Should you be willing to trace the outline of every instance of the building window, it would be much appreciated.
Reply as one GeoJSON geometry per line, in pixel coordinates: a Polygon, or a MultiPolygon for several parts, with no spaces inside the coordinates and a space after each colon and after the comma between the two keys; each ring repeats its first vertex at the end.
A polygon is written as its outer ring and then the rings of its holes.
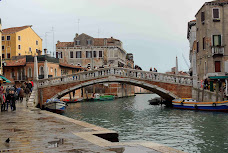
{"type": "Polygon", "coordinates": [[[10,58],[10,53],[7,53],[7,58],[10,58]]]}
{"type": "Polygon", "coordinates": [[[215,72],[221,72],[221,62],[219,61],[215,61],[215,72]]]}
{"type": "Polygon", "coordinates": [[[18,36],[18,40],[20,41],[21,40],[21,36],[18,36]]]}
{"type": "Polygon", "coordinates": [[[222,45],[221,42],[221,35],[213,35],[213,46],[221,46],[222,45]]]}
{"type": "Polygon", "coordinates": [[[42,75],[44,75],[44,67],[42,66],[40,66],[39,70],[39,74],[42,75]]]}
{"type": "Polygon", "coordinates": [[[36,51],[37,54],[39,52],[37,48],[36,51]]]}
{"type": "Polygon", "coordinates": [[[2,41],[6,40],[5,39],[4,35],[3,37],[2,35],[2,41]]]}
{"type": "Polygon", "coordinates": [[[18,45],[18,49],[20,50],[21,49],[21,45],[18,45]]]}
{"type": "Polygon", "coordinates": [[[204,69],[204,75],[206,75],[208,71],[207,62],[205,60],[204,69]]]}
{"type": "Polygon", "coordinates": [[[93,57],[96,58],[97,56],[96,55],[96,51],[93,51],[93,57]]]}
{"type": "Polygon", "coordinates": [[[103,52],[101,51],[99,51],[99,56],[100,58],[103,57],[103,52]]]}
{"type": "Polygon", "coordinates": [[[214,8],[213,11],[213,19],[219,19],[219,9],[218,8],[214,8]]]}
{"type": "Polygon", "coordinates": [[[5,48],[3,44],[2,46],[2,50],[6,49],[5,48]]]}
{"type": "Polygon", "coordinates": [[[81,55],[81,51],[76,51],[76,58],[81,58],[82,56],[81,55]]]}
{"type": "Polygon", "coordinates": [[[87,45],[91,45],[92,43],[93,42],[89,39],[88,41],[87,39],[87,45]]]}
{"type": "Polygon", "coordinates": [[[55,77],[57,77],[57,69],[55,67],[55,77]]]}
{"type": "Polygon", "coordinates": [[[38,45],[38,40],[36,40],[36,45],[38,45]]]}
{"type": "Polygon", "coordinates": [[[201,12],[201,22],[204,23],[205,19],[205,12],[201,12]]]}
{"type": "Polygon", "coordinates": [[[205,36],[203,39],[203,49],[205,50],[206,49],[206,45],[205,36]]]}
{"type": "Polygon", "coordinates": [[[21,53],[18,53],[18,56],[21,56],[21,53]]]}
{"type": "Polygon", "coordinates": [[[92,51],[86,51],[86,58],[92,58],[92,51]]]}
{"type": "Polygon", "coordinates": [[[27,74],[30,79],[32,76],[32,68],[28,68],[28,74],[27,74]]]}
{"type": "Polygon", "coordinates": [[[196,48],[198,54],[199,51],[199,43],[198,41],[196,45],[197,45],[196,48]]]}
{"type": "Polygon", "coordinates": [[[32,50],[30,46],[29,49],[30,53],[32,50]]]}
{"type": "Polygon", "coordinates": [[[62,52],[56,52],[56,58],[57,58],[61,59],[62,57],[62,52]]]}
{"type": "Polygon", "coordinates": [[[7,36],[7,41],[10,41],[10,36],[7,36]]]}
{"type": "Polygon", "coordinates": [[[70,51],[70,58],[73,58],[73,51],[70,51]]]}
{"type": "Polygon", "coordinates": [[[5,59],[5,54],[2,54],[2,59],[5,59]]]}
{"type": "Polygon", "coordinates": [[[11,72],[11,73],[10,77],[13,78],[15,78],[15,74],[13,69],[11,72]]]}
{"type": "Polygon", "coordinates": [[[80,40],[76,40],[75,44],[78,45],[80,45],[80,40]]]}

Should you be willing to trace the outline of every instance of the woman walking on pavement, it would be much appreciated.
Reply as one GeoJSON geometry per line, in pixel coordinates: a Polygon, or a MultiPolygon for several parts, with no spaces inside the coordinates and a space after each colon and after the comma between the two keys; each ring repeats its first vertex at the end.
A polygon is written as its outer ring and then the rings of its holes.
{"type": "Polygon", "coordinates": [[[10,103],[11,107],[11,111],[15,111],[16,109],[16,105],[15,104],[16,98],[15,93],[12,89],[7,96],[6,99],[7,102],[10,103]]]}
{"type": "Polygon", "coordinates": [[[23,102],[24,92],[25,91],[21,88],[18,95],[19,97],[19,101],[22,102],[23,102]]]}

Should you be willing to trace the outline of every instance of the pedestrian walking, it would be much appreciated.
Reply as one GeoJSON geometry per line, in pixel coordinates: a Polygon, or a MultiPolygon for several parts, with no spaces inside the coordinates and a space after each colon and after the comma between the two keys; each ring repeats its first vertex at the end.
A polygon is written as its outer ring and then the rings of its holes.
{"type": "Polygon", "coordinates": [[[20,89],[18,96],[19,96],[19,101],[22,102],[23,102],[24,92],[24,91],[21,87],[21,91],[20,89]]]}
{"type": "Polygon", "coordinates": [[[10,102],[11,110],[11,111],[15,111],[16,109],[16,104],[15,106],[16,99],[15,92],[12,90],[11,89],[8,95],[7,94],[6,100],[9,104],[10,102]]]}
{"type": "Polygon", "coordinates": [[[30,96],[30,92],[31,93],[29,88],[25,88],[25,91],[24,91],[26,98],[26,107],[28,107],[28,105],[27,104],[30,96]]]}
{"type": "Polygon", "coordinates": [[[30,90],[32,93],[32,84],[30,80],[27,84],[27,86],[30,90]]]}
{"type": "Polygon", "coordinates": [[[5,111],[5,91],[4,93],[5,89],[2,85],[3,81],[1,79],[0,81],[0,97],[1,101],[0,99],[1,103],[1,111],[5,111]]]}

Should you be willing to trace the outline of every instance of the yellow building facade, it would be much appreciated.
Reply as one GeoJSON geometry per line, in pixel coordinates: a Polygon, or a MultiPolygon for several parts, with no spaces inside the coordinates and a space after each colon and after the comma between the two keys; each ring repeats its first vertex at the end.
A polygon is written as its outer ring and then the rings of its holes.
{"type": "Polygon", "coordinates": [[[16,27],[5,29],[2,30],[2,59],[9,59],[13,57],[14,56],[33,55],[43,54],[42,53],[42,40],[35,32],[31,27],[33,26],[23,26],[21,27],[16,27]]]}
{"type": "Polygon", "coordinates": [[[2,39],[1,41],[2,37],[2,31],[1,18],[0,19],[0,75],[1,75],[3,70],[2,69],[2,55],[1,57],[2,53],[2,46],[1,48],[2,44],[2,39]]]}

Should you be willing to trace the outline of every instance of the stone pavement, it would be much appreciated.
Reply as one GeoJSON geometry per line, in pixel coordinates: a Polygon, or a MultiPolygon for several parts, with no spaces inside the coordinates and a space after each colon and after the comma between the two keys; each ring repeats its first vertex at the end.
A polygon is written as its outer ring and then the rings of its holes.
{"type": "Polygon", "coordinates": [[[167,147],[157,144],[149,142],[137,143],[123,143],[117,142],[113,143],[109,141],[105,140],[94,135],[94,134],[111,133],[116,133],[116,132],[83,122],[68,118],[64,116],[41,110],[37,109],[32,111],[24,106],[26,105],[18,102],[16,111],[10,111],[0,112],[0,152],[20,152],[25,153],[36,152],[46,152],[50,153],[54,152],[85,153],[147,153],[170,152],[181,152],[171,148],[167,147]],[[9,143],[4,142],[7,138],[11,139],[9,143]]]}

